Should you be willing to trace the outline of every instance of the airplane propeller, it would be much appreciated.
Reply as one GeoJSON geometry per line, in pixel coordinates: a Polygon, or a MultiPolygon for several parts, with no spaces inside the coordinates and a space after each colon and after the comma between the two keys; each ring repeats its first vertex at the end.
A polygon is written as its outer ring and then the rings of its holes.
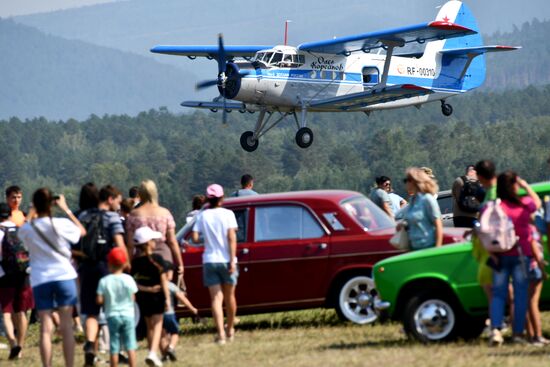
{"type": "Polygon", "coordinates": [[[239,70],[238,67],[234,66],[228,69],[228,62],[227,62],[223,39],[221,32],[218,36],[218,51],[216,60],[218,64],[218,75],[217,79],[198,82],[195,89],[199,90],[213,86],[217,86],[223,99],[223,107],[222,120],[224,124],[227,122],[226,97],[227,95],[226,91],[227,83],[238,79],[250,73],[249,71],[239,70]]]}

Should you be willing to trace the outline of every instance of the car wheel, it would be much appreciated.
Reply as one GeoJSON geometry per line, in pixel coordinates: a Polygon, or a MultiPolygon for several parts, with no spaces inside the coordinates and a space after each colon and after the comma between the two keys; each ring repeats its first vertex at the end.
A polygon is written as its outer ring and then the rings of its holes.
{"type": "Polygon", "coordinates": [[[339,317],[345,321],[350,321],[357,324],[366,324],[374,322],[379,317],[374,310],[374,302],[376,293],[373,279],[367,276],[354,276],[342,282],[337,294],[336,311],[339,317]]]}
{"type": "Polygon", "coordinates": [[[447,341],[455,339],[458,335],[460,322],[458,317],[459,313],[458,309],[452,301],[447,297],[426,292],[411,298],[406,305],[403,320],[404,328],[407,334],[417,340],[426,343],[432,342],[447,341]]]}

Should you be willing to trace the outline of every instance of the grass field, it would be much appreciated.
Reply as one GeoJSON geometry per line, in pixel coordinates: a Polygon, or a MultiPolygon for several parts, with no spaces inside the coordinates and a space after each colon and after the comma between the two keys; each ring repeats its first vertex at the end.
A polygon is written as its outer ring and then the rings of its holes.
{"type": "MultiPolygon", "coordinates": [[[[401,367],[416,366],[449,366],[458,367],[497,366],[501,367],[550,366],[550,347],[544,348],[508,345],[496,349],[487,347],[486,338],[467,343],[461,342],[427,346],[407,340],[398,323],[391,323],[362,326],[340,323],[333,310],[314,309],[314,310],[249,316],[242,316],[234,342],[223,346],[214,345],[212,324],[194,325],[186,319],[182,321],[183,334],[177,348],[179,361],[170,365],[179,366],[374,366],[397,366],[401,367]]],[[[7,361],[8,351],[0,351],[0,366],[40,366],[37,325],[32,325],[24,358],[12,363],[7,361]]],[[[55,347],[54,366],[63,366],[60,342],[55,347]]],[[[138,354],[138,365],[142,366],[146,354],[145,345],[142,341],[138,354]]],[[[543,330],[550,332],[550,313],[543,313],[543,330]]],[[[83,354],[79,343],[76,355],[76,366],[83,366],[83,354]]],[[[107,359],[108,355],[102,355],[102,359],[107,359]]]]}

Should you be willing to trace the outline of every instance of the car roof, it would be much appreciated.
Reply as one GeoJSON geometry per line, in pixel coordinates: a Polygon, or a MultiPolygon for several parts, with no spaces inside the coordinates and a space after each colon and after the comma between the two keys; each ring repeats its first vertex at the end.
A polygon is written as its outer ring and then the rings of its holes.
{"type": "Polygon", "coordinates": [[[224,200],[224,205],[252,204],[256,203],[277,202],[300,201],[320,200],[336,204],[338,204],[343,200],[351,197],[360,196],[364,196],[361,193],[348,190],[307,190],[305,191],[300,191],[276,193],[253,195],[238,197],[229,197],[224,200]]]}

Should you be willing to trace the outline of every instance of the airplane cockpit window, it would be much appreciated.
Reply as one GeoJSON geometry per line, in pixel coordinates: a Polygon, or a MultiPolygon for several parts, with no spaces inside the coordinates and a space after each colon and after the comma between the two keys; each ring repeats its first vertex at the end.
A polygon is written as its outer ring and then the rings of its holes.
{"type": "Polygon", "coordinates": [[[265,53],[263,52],[258,52],[256,55],[255,60],[258,61],[262,61],[263,56],[264,58],[265,53]]]}
{"type": "Polygon", "coordinates": [[[273,52],[266,52],[263,57],[261,61],[265,62],[264,63],[268,64],[273,54],[273,52]]]}
{"type": "Polygon", "coordinates": [[[281,52],[277,52],[275,53],[274,53],[272,58],[271,59],[269,63],[273,65],[275,65],[279,62],[282,61],[283,55],[281,52]]]}

